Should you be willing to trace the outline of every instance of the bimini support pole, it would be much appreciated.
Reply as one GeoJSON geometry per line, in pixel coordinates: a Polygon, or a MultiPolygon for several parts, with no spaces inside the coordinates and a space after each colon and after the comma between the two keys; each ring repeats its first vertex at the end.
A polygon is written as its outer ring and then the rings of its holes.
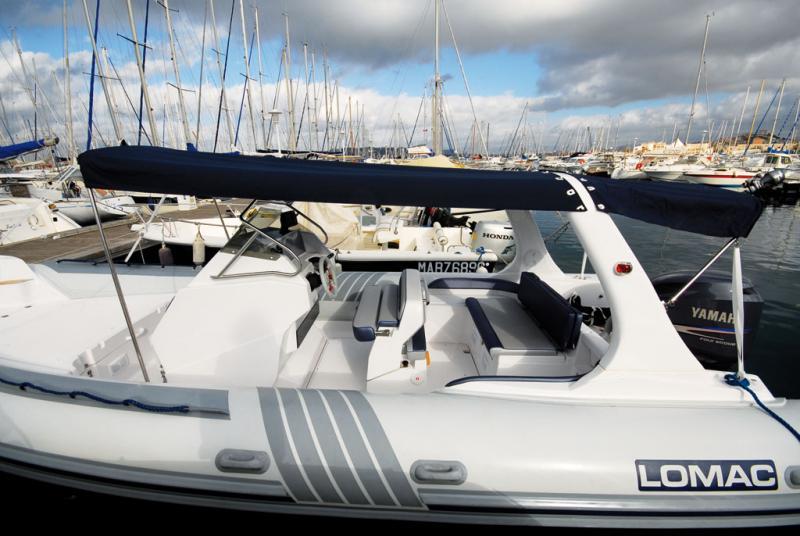
{"type": "Polygon", "coordinates": [[[150,381],[136,336],[116,270],[104,231],[97,206],[95,194],[93,188],[88,188],[93,211],[100,235],[101,242],[114,284],[131,339],[142,373],[145,383],[150,381]]]}
{"type": "Polygon", "coordinates": [[[732,274],[732,307],[734,319],[734,328],[737,350],[737,374],[729,373],[724,376],[725,383],[734,387],[739,387],[748,393],[759,408],[789,431],[796,440],[800,441],[800,432],[763,402],[753,388],[744,371],[743,351],[744,317],[742,267],[739,239],[734,239],[732,274]]]}
{"type": "Polygon", "coordinates": [[[743,355],[744,312],[743,295],[743,285],[741,256],[738,238],[734,244],[733,254],[732,277],[732,309],[734,320],[734,328],[737,351],[737,377],[740,381],[745,378],[743,355]]]}
{"type": "Polygon", "coordinates": [[[682,294],[695,283],[696,280],[734,244],[738,243],[738,238],[732,238],[722,246],[722,248],[692,277],[674,296],[665,302],[663,303],[668,307],[672,307],[682,294]]]}

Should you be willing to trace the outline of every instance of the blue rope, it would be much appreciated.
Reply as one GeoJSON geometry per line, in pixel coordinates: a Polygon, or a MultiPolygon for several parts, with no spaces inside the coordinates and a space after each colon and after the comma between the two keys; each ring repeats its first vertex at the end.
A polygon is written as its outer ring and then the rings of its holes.
{"type": "Polygon", "coordinates": [[[800,433],[796,430],[786,421],[766,406],[758,397],[750,387],[750,382],[745,378],[738,378],[736,374],[727,374],[724,377],[726,383],[731,386],[738,386],[750,394],[758,406],[771,417],[783,426],[800,442],[800,433]]]}
{"type": "Polygon", "coordinates": [[[30,382],[16,382],[0,377],[0,383],[19,388],[23,391],[31,389],[47,394],[61,396],[68,396],[73,399],[79,397],[83,397],[96,402],[110,405],[131,407],[131,406],[147,411],[157,413],[189,413],[190,409],[189,405],[163,406],[158,406],[144,403],[130,398],[122,400],[117,400],[105,398],[85,391],[59,391],[36,385],[30,382]]]}

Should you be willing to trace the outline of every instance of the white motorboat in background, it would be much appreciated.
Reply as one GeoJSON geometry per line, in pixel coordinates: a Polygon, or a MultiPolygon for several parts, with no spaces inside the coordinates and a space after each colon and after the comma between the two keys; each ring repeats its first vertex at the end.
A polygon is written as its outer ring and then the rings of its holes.
{"type": "Polygon", "coordinates": [[[0,245],[5,245],[26,240],[40,238],[61,232],[77,229],[81,226],[59,211],[53,204],[49,205],[42,201],[37,199],[10,197],[0,197],[0,245]]]}
{"type": "MultiPolygon", "coordinates": [[[[64,215],[81,225],[91,225],[96,222],[89,198],[83,195],[77,166],[67,166],[56,176],[43,176],[32,170],[28,173],[18,172],[11,174],[0,175],[3,187],[12,195],[18,197],[28,197],[42,200],[47,204],[53,204],[64,215]]],[[[138,209],[133,198],[128,195],[119,195],[112,191],[103,190],[96,193],[99,199],[98,210],[103,221],[107,220],[126,217],[135,214],[138,209]]]]}
{"type": "Polygon", "coordinates": [[[704,170],[687,171],[684,175],[689,181],[699,184],[730,188],[742,188],[745,182],[751,179],[756,175],[757,171],[751,171],[739,168],[731,167],[719,167],[715,168],[708,168],[704,170]]]}
{"type": "Polygon", "coordinates": [[[695,155],[691,155],[671,162],[652,163],[642,167],[641,169],[650,179],[670,181],[679,180],[691,172],[706,170],[708,166],[706,158],[695,155]]]}
{"type": "Polygon", "coordinates": [[[645,166],[655,161],[651,158],[645,158],[638,156],[629,156],[624,158],[614,166],[609,175],[613,179],[644,179],[648,178],[647,174],[641,169],[645,166]]]}
{"type": "MultiPolygon", "coordinates": [[[[745,372],[741,340],[745,329],[738,239],[746,236],[761,213],[761,203],[749,196],[713,190],[703,197],[684,195],[693,185],[607,181],[550,173],[515,173],[387,167],[378,177],[345,164],[279,160],[255,164],[251,158],[143,147],[118,147],[86,152],[80,158],[88,187],[164,190],[189,176],[193,195],[302,199],[312,202],[455,206],[489,205],[508,210],[518,254],[500,274],[438,274],[415,271],[363,273],[338,286],[333,252],[309,231],[275,232],[245,223],[226,247],[199,270],[120,265],[110,278],[99,264],[28,265],[14,258],[0,256],[0,404],[0,468],[37,479],[55,471],[61,483],[140,497],[273,512],[455,522],[618,527],[725,527],[800,523],[799,401],[775,398],[761,380],[745,372]],[[678,334],[644,270],[614,224],[609,211],[707,235],[732,237],[721,252],[733,247],[731,318],[739,359],[735,375],[703,368],[678,334]],[[534,209],[560,212],[567,218],[596,273],[565,274],[549,254],[532,214],[534,209]],[[600,332],[583,321],[580,306],[609,309],[613,324],[600,332]],[[347,177],[334,188],[324,188],[335,177],[347,177]],[[224,169],[228,180],[220,181],[214,170],[224,169]]],[[[684,307],[678,292],[669,302],[684,307]]]]}

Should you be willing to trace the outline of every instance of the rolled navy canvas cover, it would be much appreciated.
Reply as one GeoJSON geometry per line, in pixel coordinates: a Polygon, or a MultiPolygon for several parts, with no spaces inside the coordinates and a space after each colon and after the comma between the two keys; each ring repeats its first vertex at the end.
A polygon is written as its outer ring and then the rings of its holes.
{"type": "MultiPolygon", "coordinates": [[[[271,200],[414,206],[470,207],[530,210],[581,212],[587,209],[568,181],[551,172],[512,172],[333,162],[195,152],[144,146],[119,146],[86,151],[78,159],[86,186],[97,188],[193,195],[200,197],[238,197],[271,200]]],[[[674,183],[623,181],[587,177],[580,179],[587,188],[598,210],[673,228],[712,236],[747,237],[763,208],[762,202],[749,194],[730,192],[708,186],[674,183]]]]}

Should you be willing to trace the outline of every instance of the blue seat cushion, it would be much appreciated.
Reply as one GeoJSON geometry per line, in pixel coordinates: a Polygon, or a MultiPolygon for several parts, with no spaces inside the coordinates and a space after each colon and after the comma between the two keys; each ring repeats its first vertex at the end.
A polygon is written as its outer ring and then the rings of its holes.
{"type": "Polygon", "coordinates": [[[502,344],[496,332],[489,321],[478,300],[471,297],[466,299],[466,306],[485,345],[488,351],[494,348],[502,348],[502,344]]]}

